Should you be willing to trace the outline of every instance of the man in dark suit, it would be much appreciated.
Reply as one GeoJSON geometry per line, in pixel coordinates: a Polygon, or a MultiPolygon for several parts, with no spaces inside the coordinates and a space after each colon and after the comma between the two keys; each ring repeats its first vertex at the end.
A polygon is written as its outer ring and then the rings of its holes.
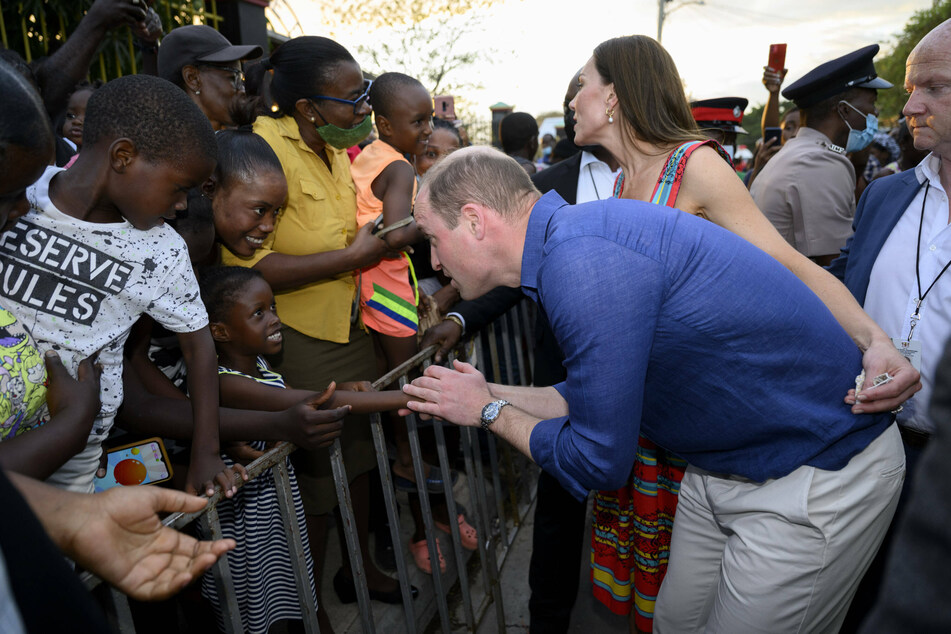
{"type": "MultiPolygon", "coordinates": [[[[853,225],[854,234],[828,269],[843,281],[866,311],[891,338],[897,347],[921,373],[922,390],[895,412],[905,447],[908,468],[904,492],[911,490],[916,464],[935,431],[937,421],[926,408],[936,387],[936,368],[945,343],[951,334],[951,239],[948,194],[951,189],[951,91],[946,87],[951,78],[951,19],[937,27],[920,41],[907,60],[905,85],[911,94],[903,110],[913,135],[915,148],[931,153],[913,169],[873,181],[865,191],[857,207],[853,225]]],[[[853,631],[874,601],[890,540],[888,535],[857,596],[842,632],[853,631]]],[[[900,502],[896,517],[903,512],[900,502]]]]}
{"type": "MultiPolygon", "coordinates": [[[[588,503],[578,501],[562,487],[554,477],[542,470],[538,483],[533,533],[533,550],[529,568],[531,634],[550,634],[567,632],[571,613],[579,588],[579,564],[585,542],[584,527],[588,503]]],[[[570,204],[611,197],[614,181],[620,170],[614,158],[600,146],[582,147],[572,156],[534,175],[531,180],[543,194],[553,189],[570,204]]],[[[476,332],[525,298],[520,288],[499,287],[477,299],[458,303],[450,314],[458,320],[449,319],[426,332],[421,348],[440,343],[437,361],[451,349],[463,334],[463,326],[467,332],[476,332]]],[[[542,312],[538,310],[535,331],[533,384],[538,387],[554,385],[565,380],[564,357],[542,312]]],[[[568,105],[578,91],[578,77],[576,73],[569,86],[564,99],[565,129],[569,141],[574,142],[574,116],[568,105]]]]}

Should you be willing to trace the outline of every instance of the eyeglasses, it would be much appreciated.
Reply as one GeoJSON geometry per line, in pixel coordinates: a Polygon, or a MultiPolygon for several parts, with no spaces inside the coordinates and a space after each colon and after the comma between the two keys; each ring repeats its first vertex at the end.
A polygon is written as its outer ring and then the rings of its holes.
{"type": "Polygon", "coordinates": [[[352,105],[354,114],[358,114],[361,107],[368,101],[370,88],[372,85],[372,80],[364,80],[364,84],[363,93],[355,100],[350,100],[326,96],[314,96],[310,99],[319,100],[326,100],[352,105]]]}
{"type": "Polygon", "coordinates": [[[244,85],[245,75],[242,70],[226,66],[222,66],[211,64],[199,64],[198,66],[226,72],[232,74],[232,82],[236,90],[239,89],[244,85]]]}

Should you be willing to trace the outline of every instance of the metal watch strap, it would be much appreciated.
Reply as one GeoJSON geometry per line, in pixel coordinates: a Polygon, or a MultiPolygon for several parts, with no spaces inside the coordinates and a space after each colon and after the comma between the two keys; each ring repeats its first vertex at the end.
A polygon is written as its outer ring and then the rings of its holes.
{"type": "Polygon", "coordinates": [[[480,419],[482,428],[487,432],[490,431],[490,425],[495,422],[501,411],[504,406],[511,405],[511,403],[503,399],[500,399],[486,404],[483,408],[480,419]],[[494,408],[491,406],[497,406],[494,408]]]}

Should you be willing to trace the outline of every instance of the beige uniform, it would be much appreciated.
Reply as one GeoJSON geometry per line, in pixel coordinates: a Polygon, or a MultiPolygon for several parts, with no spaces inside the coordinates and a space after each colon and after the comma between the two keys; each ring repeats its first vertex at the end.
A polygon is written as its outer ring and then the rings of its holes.
{"type": "Polygon", "coordinates": [[[804,127],[769,162],[755,180],[750,192],[756,204],[780,233],[793,247],[806,256],[819,256],[838,253],[852,233],[852,224],[855,208],[855,177],[854,168],[844,154],[835,151],[828,137],[815,129],[804,127]]]}

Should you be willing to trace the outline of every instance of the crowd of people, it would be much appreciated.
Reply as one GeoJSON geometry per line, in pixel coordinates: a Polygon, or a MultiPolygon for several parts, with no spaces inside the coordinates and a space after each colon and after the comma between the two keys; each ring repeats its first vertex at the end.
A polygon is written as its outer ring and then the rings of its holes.
{"type": "MultiPolygon", "coordinates": [[[[72,39],[49,58],[29,65],[10,50],[0,54],[0,226],[0,316],[4,330],[0,492],[20,525],[0,533],[0,629],[13,632],[107,627],[58,552],[42,539],[34,549],[55,571],[73,607],[56,614],[23,591],[32,577],[14,540],[38,520],[63,554],[137,599],[166,600],[226,554],[243,630],[268,633],[279,621],[298,629],[311,593],[322,633],[334,631],[321,594],[331,514],[340,514],[328,446],[339,438],[369,597],[392,604],[403,599],[381,529],[370,549],[379,482],[369,414],[387,412],[393,482],[407,493],[415,527],[407,549],[424,574],[447,566],[438,544],[428,543],[416,490],[430,492],[435,525],[474,551],[479,539],[464,510],[451,519],[441,494],[459,473],[414,463],[404,416],[436,417],[500,436],[540,465],[530,581],[531,632],[565,632],[578,590],[579,562],[589,541],[594,595],[635,632],[880,631],[898,615],[934,627],[947,615],[921,612],[893,580],[915,578],[899,558],[914,557],[929,518],[915,500],[946,484],[935,474],[911,487],[915,464],[936,439],[949,396],[938,364],[951,330],[951,255],[947,193],[951,177],[951,20],[925,36],[907,59],[905,115],[890,135],[879,132],[876,92],[893,86],[876,75],[874,44],[822,64],[783,89],[786,69],[765,68],[764,136],[748,170],[738,175],[734,163],[746,98],[719,97],[688,103],[674,59],[646,35],[605,40],[571,77],[564,101],[564,140],[542,139],[534,116],[516,112],[501,120],[498,149],[468,146],[459,122],[434,118],[433,97],[417,79],[397,71],[369,78],[347,49],[327,37],[297,36],[270,50],[232,43],[208,25],[181,26],[164,35],[153,10],[132,1],[97,0],[72,39]],[[436,343],[438,363],[458,342],[526,298],[538,303],[532,388],[490,383],[467,362],[432,366],[405,388],[374,391],[369,383],[436,343]],[[112,447],[155,436],[164,439],[174,477],[161,487],[120,487],[94,494],[112,447]],[[298,446],[285,462],[310,587],[299,588],[279,508],[279,484],[270,473],[249,481],[244,468],[281,441],[298,446]],[[132,27],[146,72],[101,83],[86,77],[99,38],[123,23],[132,27]],[[217,489],[223,540],[162,528],[157,513],[199,509],[217,489]],[[584,534],[589,492],[594,491],[593,532],[584,534]],[[895,513],[908,519],[893,540],[895,513]],[[779,112],[779,92],[795,105],[779,112]]],[[[220,586],[205,572],[186,619],[208,606],[224,628],[220,586]]],[[[341,530],[342,567],[333,575],[333,589],[343,604],[358,600],[341,530]]]]}

